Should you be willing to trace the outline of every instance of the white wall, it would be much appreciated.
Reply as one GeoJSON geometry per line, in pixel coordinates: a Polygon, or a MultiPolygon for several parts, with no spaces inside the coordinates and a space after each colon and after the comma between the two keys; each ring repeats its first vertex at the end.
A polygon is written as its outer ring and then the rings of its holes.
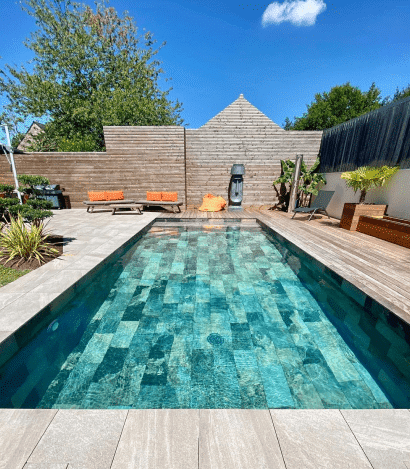
{"type": "MultiPolygon", "coordinates": [[[[390,216],[406,219],[410,220],[410,169],[402,169],[397,172],[384,187],[372,189],[367,193],[365,203],[388,204],[387,213],[390,216]]],[[[341,179],[341,172],[324,174],[327,182],[327,183],[322,189],[335,191],[327,210],[330,216],[339,219],[341,218],[344,203],[359,203],[360,191],[355,194],[351,188],[347,188],[345,180],[341,179]]]]}

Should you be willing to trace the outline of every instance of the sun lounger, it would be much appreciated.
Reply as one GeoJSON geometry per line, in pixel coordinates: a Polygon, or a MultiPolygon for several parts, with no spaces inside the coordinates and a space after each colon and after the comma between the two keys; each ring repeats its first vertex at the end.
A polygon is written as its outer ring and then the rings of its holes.
{"type": "Polygon", "coordinates": [[[175,213],[181,212],[180,207],[183,203],[184,202],[173,201],[175,202],[167,201],[160,201],[142,200],[138,200],[134,203],[140,204],[144,206],[170,206],[172,209],[174,213],[175,213]],[[177,208],[177,212],[176,211],[177,208]]]}
{"type": "Polygon", "coordinates": [[[87,212],[92,213],[95,207],[105,208],[104,207],[110,208],[110,205],[117,204],[133,204],[137,203],[133,200],[111,200],[109,201],[86,201],[82,202],[87,206],[87,212]],[[90,210],[91,207],[91,212],[90,210]]]}
{"type": "Polygon", "coordinates": [[[295,217],[296,213],[311,213],[310,217],[309,217],[308,221],[310,221],[314,214],[318,212],[322,211],[330,218],[326,210],[329,203],[335,191],[326,191],[320,190],[317,196],[310,207],[301,207],[294,209],[294,213],[292,219],[295,217]]]}

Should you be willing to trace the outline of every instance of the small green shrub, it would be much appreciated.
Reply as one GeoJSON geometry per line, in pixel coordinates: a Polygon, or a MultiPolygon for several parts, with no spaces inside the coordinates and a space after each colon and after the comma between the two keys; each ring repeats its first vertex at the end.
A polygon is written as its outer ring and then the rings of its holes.
{"type": "Polygon", "coordinates": [[[43,256],[56,256],[59,252],[47,242],[49,235],[44,232],[44,226],[42,222],[37,226],[35,225],[27,226],[24,222],[22,214],[18,213],[16,220],[12,218],[9,226],[3,229],[0,233],[0,257],[7,258],[7,262],[20,258],[18,265],[25,260],[36,259],[40,265],[45,262],[43,256]]]}
{"type": "Polygon", "coordinates": [[[10,220],[9,213],[10,215],[10,208],[19,205],[19,200],[16,198],[0,198],[0,220],[2,220],[5,222],[9,222],[10,220]]]}
{"type": "Polygon", "coordinates": [[[49,179],[43,176],[37,175],[26,175],[22,174],[24,175],[19,175],[17,178],[20,184],[33,188],[33,186],[42,185],[47,185],[50,183],[49,179]]]}
{"type": "Polygon", "coordinates": [[[45,219],[53,216],[53,212],[49,210],[45,210],[37,208],[34,208],[26,204],[24,205],[15,205],[9,208],[8,210],[10,214],[14,219],[20,214],[25,222],[29,223],[33,223],[34,225],[39,226],[41,222],[45,219]]]}
{"type": "Polygon", "coordinates": [[[53,203],[50,201],[37,198],[35,199],[31,199],[27,200],[26,205],[28,207],[30,207],[34,209],[49,210],[53,207],[53,203]]]}
{"type": "Polygon", "coordinates": [[[14,186],[9,184],[0,184],[0,192],[3,192],[7,198],[11,196],[14,190],[14,186]]]}

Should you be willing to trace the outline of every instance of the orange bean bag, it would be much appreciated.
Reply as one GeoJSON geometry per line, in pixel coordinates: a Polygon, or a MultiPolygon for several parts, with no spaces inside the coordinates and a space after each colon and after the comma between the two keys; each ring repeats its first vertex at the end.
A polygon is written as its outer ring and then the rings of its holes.
{"type": "Polygon", "coordinates": [[[226,201],[221,197],[219,196],[215,196],[211,194],[206,194],[203,198],[203,202],[201,206],[201,207],[198,208],[199,211],[203,211],[214,212],[223,210],[226,205],[226,201]]]}

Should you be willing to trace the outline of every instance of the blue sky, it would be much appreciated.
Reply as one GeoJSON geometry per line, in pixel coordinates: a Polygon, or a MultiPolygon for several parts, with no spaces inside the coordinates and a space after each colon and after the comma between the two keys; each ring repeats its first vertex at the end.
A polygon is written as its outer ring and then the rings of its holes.
{"type": "MultiPolygon", "coordinates": [[[[248,0],[227,1],[219,0],[111,0],[110,4],[121,13],[126,10],[134,17],[139,28],[151,31],[159,43],[166,41],[167,45],[158,53],[166,76],[173,80],[161,83],[162,88],[173,87],[170,97],[183,103],[184,110],[182,116],[189,128],[198,128],[236,99],[241,94],[276,123],[282,125],[286,117],[301,116],[317,92],[329,91],[332,87],[349,81],[362,90],[368,90],[373,80],[382,92],[382,96],[392,95],[397,87],[402,88],[410,84],[410,37],[408,27],[410,23],[410,0],[333,0],[305,0],[253,3],[248,0]]],[[[22,64],[31,58],[31,52],[21,43],[35,28],[34,20],[26,15],[15,0],[0,0],[0,14],[3,19],[0,47],[0,67],[7,63],[22,64]]]]}

